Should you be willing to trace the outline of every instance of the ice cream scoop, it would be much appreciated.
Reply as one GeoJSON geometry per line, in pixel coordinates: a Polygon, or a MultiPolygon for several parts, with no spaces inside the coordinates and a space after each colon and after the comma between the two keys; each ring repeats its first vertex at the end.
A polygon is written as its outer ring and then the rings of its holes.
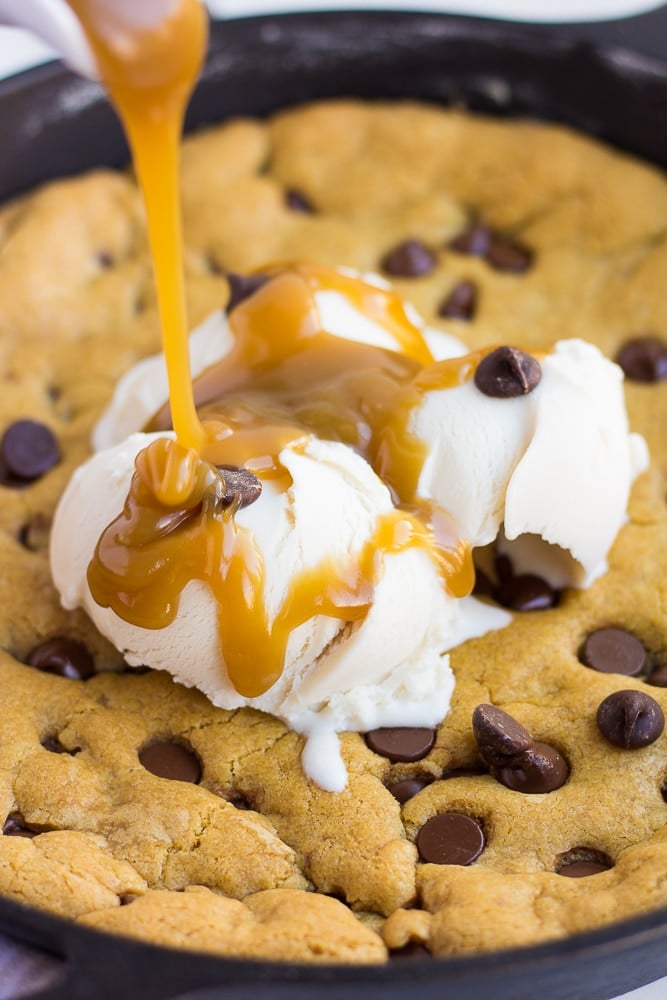
{"type": "MultiPolygon", "coordinates": [[[[195,579],[184,587],[174,622],[159,630],[136,627],[93,600],[86,573],[101,533],[124,506],[137,455],[158,435],[137,434],[95,456],[75,473],[59,505],[52,529],[51,555],[53,578],[66,608],[83,607],[99,629],[123,654],[128,663],[167,670],[180,682],[202,689],[214,704],[231,709],[246,705],[274,714],[308,738],[304,754],[305,772],[326,790],[341,790],[347,780],[335,733],[345,730],[365,731],[384,726],[433,726],[447,714],[454,683],[446,651],[464,640],[507,624],[509,614],[470,598],[458,600],[445,593],[436,565],[425,547],[406,545],[383,553],[369,609],[356,621],[347,622],[326,614],[313,614],[290,633],[281,677],[259,697],[244,697],[229,679],[218,614],[229,639],[231,608],[219,607],[207,585],[195,579]]],[[[356,579],[360,557],[386,519],[399,518],[387,489],[365,460],[341,443],[320,441],[311,436],[282,450],[279,461],[290,478],[286,490],[266,481],[260,500],[235,514],[236,527],[248,532],[265,570],[263,597],[270,626],[274,626],[287,603],[294,600],[293,580],[327,565],[329,574],[356,579]]],[[[238,641],[253,659],[253,638],[239,621],[238,641]]]]}

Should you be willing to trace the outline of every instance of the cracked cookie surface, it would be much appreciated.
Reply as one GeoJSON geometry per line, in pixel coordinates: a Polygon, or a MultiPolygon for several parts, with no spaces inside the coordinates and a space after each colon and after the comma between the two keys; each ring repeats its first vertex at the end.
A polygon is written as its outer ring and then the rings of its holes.
{"type": "MultiPolygon", "coordinates": [[[[626,689],[647,692],[667,711],[667,690],[646,680],[667,664],[667,381],[625,384],[631,426],[648,440],[653,463],[633,489],[628,519],[609,556],[609,572],[585,592],[568,591],[555,609],[517,616],[506,630],[467,643],[451,655],[457,682],[452,707],[429,753],[416,763],[389,763],[354,733],[341,740],[351,781],[341,795],[327,794],[306,780],[300,766],[301,739],[276,720],[249,710],[226,712],[162,674],[130,671],[82,614],[62,611],[48,571],[48,525],[67,478],[88,453],[90,431],[123,372],[160,343],[139,195],[128,176],[102,172],[49,185],[0,211],[0,431],[20,417],[40,421],[56,432],[61,462],[28,486],[0,485],[1,669],[5,702],[0,758],[0,798],[6,836],[0,837],[0,893],[100,928],[186,948],[286,960],[377,962],[414,940],[441,956],[556,938],[667,904],[667,737],[634,751],[611,746],[596,725],[596,708],[610,693],[626,689]],[[498,705],[568,760],[570,779],[549,795],[522,795],[481,772],[470,720],[480,703],[498,705]],[[427,820],[446,811],[472,816],[484,830],[484,850],[468,867],[423,863],[415,844],[427,820]],[[647,667],[635,678],[597,671],[580,662],[580,647],[592,630],[611,625],[632,632],[647,650],[647,667]],[[27,665],[34,647],[56,635],[77,639],[91,652],[96,673],[88,680],[71,680],[27,665]],[[139,755],[158,743],[176,746],[197,763],[188,782],[150,773],[139,755]],[[605,859],[599,873],[575,879],[560,874],[567,859],[605,859]],[[400,805],[387,786],[418,778],[422,789],[400,805]]],[[[429,251],[428,273],[394,279],[395,286],[429,321],[476,347],[507,342],[538,349],[564,337],[583,337],[614,358],[624,341],[645,333],[667,340],[664,282],[667,271],[667,183],[660,172],[562,128],[526,122],[505,123],[425,106],[331,102],[285,112],[266,122],[238,121],[188,138],[183,153],[187,285],[192,327],[227,301],[226,270],[242,273],[272,261],[305,258],[377,272],[391,249],[411,239],[429,251]],[[531,250],[531,265],[518,274],[449,247],[474,221],[531,250]],[[464,282],[475,288],[462,317],[442,316],[442,306],[464,282]]]]}

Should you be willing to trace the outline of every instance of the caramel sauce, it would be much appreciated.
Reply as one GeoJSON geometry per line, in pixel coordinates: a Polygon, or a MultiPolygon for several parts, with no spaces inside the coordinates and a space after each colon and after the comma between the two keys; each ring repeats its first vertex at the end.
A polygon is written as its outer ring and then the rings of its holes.
{"type": "Polygon", "coordinates": [[[88,570],[88,583],[95,601],[138,627],[160,630],[175,620],[183,590],[191,580],[205,582],[215,598],[221,649],[231,682],[244,697],[256,697],[270,688],[281,675],[290,633],[318,614],[350,623],[362,620],[370,607],[386,556],[414,547],[424,548],[436,565],[447,590],[457,597],[471,592],[474,577],[470,549],[455,533],[445,513],[416,501],[417,484],[425,456],[424,445],[409,432],[410,415],[426,389],[453,387],[472,375],[475,359],[435,364],[426,343],[396,293],[318,265],[301,263],[266,269],[267,284],[232,311],[229,320],[236,344],[229,355],[191,384],[187,339],[178,174],[179,143],[185,108],[204,57],[207,35],[204,8],[195,0],[175,0],[173,13],[157,27],[127,31],[110,4],[95,0],[67,0],[83,24],[104,81],[125,125],[145,203],[169,380],[170,403],[153,420],[148,430],[175,428],[176,440],[161,438],[139,453],[124,510],[103,532],[88,570]],[[283,492],[292,482],[279,457],[284,447],[298,449],[311,433],[348,444],[365,456],[391,489],[398,508],[379,518],[373,535],[357,556],[340,565],[332,560],[297,574],[274,621],[269,620],[264,600],[265,566],[251,534],[235,521],[235,506],[221,503],[217,465],[245,466],[283,492]],[[323,292],[336,292],[386,333],[394,349],[355,343],[325,332],[315,296],[323,292]]]}

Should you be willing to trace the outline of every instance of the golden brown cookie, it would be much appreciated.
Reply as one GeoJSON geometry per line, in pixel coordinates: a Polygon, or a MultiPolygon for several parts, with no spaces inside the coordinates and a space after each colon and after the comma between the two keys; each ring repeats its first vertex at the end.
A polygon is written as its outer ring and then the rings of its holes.
{"type": "MultiPolygon", "coordinates": [[[[226,712],[162,674],[131,671],[81,613],[64,613],[50,580],[47,551],[49,521],[69,475],[88,453],[90,432],[124,370],[159,346],[159,332],[139,195],[126,175],[102,172],[49,185],[0,211],[0,434],[22,418],[52,429],[58,453],[46,472],[20,482],[4,467],[0,489],[0,664],[4,698],[0,769],[0,892],[100,928],[172,945],[226,954],[316,961],[377,962],[414,940],[436,954],[471,952],[555,938],[667,904],[666,736],[637,747],[635,726],[621,747],[609,741],[619,720],[598,727],[599,704],[619,690],[647,694],[667,712],[667,689],[654,683],[667,665],[667,381],[626,381],[630,422],[649,442],[652,464],[634,487],[628,519],[609,556],[610,571],[585,592],[565,592],[556,608],[517,615],[508,629],[465,644],[451,655],[457,682],[452,708],[427,755],[412,763],[393,763],[354,733],[342,737],[350,785],[337,796],[307,782],[300,767],[301,739],[275,720],[250,710],[226,712]],[[497,705],[565,759],[568,779],[549,793],[525,794],[509,786],[480,754],[473,734],[472,715],[479,704],[497,705]],[[610,626],[633,634],[646,652],[634,676],[608,672],[581,649],[592,632],[610,626]],[[469,864],[438,863],[425,845],[427,822],[448,813],[463,816],[469,864]],[[401,781],[400,798],[388,789],[401,781]]],[[[411,240],[408,260],[432,259],[424,273],[393,274],[395,285],[429,320],[474,347],[507,342],[538,348],[565,337],[583,337],[614,358],[624,343],[647,334],[667,343],[664,279],[667,267],[667,181],[658,171],[562,128],[527,122],[506,123],[426,106],[333,102],[287,111],[266,122],[238,121],[191,137],[183,154],[188,293],[192,326],[227,301],[226,271],[245,272],[268,262],[301,257],[378,272],[396,249],[411,240]],[[472,225],[494,249],[471,254],[472,225]]],[[[624,359],[629,371],[646,373],[656,349],[641,343],[624,359]]]]}

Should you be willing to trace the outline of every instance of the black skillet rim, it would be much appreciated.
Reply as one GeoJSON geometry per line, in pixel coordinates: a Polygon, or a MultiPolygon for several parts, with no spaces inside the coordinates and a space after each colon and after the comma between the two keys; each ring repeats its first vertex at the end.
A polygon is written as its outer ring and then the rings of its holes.
{"type": "MultiPolygon", "coordinates": [[[[356,95],[372,98],[405,96],[405,70],[410,72],[409,97],[464,102],[478,110],[517,114],[531,113],[567,122],[667,167],[667,142],[645,132],[660,110],[667,111],[667,65],[651,58],[488,20],[406,12],[330,12],[249,17],[215,25],[204,83],[193,104],[189,127],[252,110],[263,114],[305,98],[356,95]],[[237,55],[265,56],[290,81],[286,94],[266,93],[257,105],[257,90],[237,55]],[[250,83],[241,96],[210,113],[211,92],[225,76],[235,75],[250,83]],[[616,130],[602,105],[619,103],[626,115],[628,97],[635,118],[630,129],[616,130]],[[432,61],[442,48],[454,47],[453,65],[434,75],[423,74],[424,54],[432,61]],[[528,85],[539,68],[552,89],[560,73],[563,85],[543,107],[544,94],[528,85]],[[373,83],[372,72],[400,60],[403,71],[379,88],[373,83]],[[285,62],[296,43],[308,45],[306,61],[285,62]],[[510,77],[509,91],[493,91],[504,66],[510,77]],[[365,53],[368,80],[361,80],[357,62],[365,53]],[[304,71],[320,83],[304,94],[304,71]],[[567,106],[577,93],[585,98],[572,115],[567,106]],[[469,62],[471,51],[482,54],[480,66],[469,62]]],[[[214,957],[162,948],[97,932],[0,897],[0,926],[12,935],[68,958],[67,982],[39,994],[43,1000],[140,996],[155,1000],[202,989],[201,998],[219,996],[281,999],[290,996],[391,997],[414,985],[425,995],[473,1000],[483,988],[492,988],[498,1000],[520,1000],[541,992],[545,1000],[604,999],[667,974],[667,909],[547,944],[459,958],[395,961],[384,967],[288,965],[214,957]]],[[[51,177],[80,171],[99,164],[121,165],[128,157],[118,127],[93,86],[75,79],[57,65],[45,65],[0,82],[0,106],[10,107],[0,181],[3,199],[51,177]],[[28,171],[20,155],[21,144],[38,145],[37,166],[28,171]],[[86,133],[85,150],[68,140],[86,133]],[[11,161],[14,147],[20,151],[16,162],[11,161]],[[61,101],[54,116],[53,97],[61,101]]]]}

